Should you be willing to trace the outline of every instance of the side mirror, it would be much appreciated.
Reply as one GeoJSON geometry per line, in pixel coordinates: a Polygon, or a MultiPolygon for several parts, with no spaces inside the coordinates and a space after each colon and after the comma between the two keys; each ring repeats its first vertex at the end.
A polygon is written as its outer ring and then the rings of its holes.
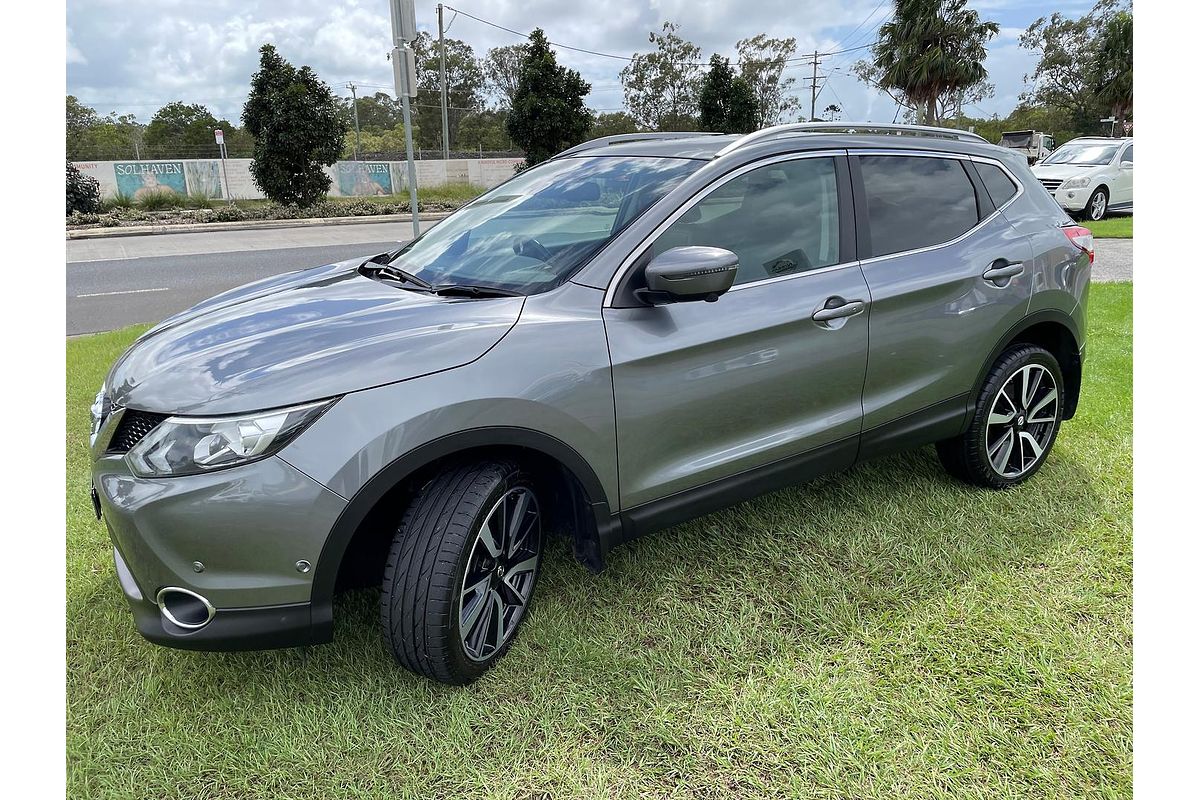
{"type": "Polygon", "coordinates": [[[654,258],[645,269],[646,288],[637,290],[634,294],[642,301],[652,305],[658,305],[677,302],[701,301],[714,302],[733,285],[738,266],[738,258],[735,253],[721,248],[702,246],[685,246],[670,249],[654,258]]]}

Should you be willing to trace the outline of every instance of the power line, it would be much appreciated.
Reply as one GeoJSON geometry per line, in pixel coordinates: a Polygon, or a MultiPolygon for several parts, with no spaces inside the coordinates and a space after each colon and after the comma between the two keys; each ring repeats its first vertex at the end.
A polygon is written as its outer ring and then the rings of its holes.
{"type": "Polygon", "coordinates": [[[874,16],[887,0],[880,0],[879,2],[865,18],[848,34],[834,47],[837,47],[848,44],[850,40],[858,30],[874,16]]]}

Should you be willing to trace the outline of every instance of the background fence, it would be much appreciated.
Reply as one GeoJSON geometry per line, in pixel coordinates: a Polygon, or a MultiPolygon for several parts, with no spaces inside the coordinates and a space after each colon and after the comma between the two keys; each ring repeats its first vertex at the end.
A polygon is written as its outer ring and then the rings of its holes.
{"type": "MultiPolygon", "coordinates": [[[[149,193],[169,191],[182,195],[199,195],[219,199],[262,199],[264,195],[254,182],[249,169],[251,158],[214,159],[181,159],[103,160],[73,162],[81,172],[99,181],[102,197],[126,196],[136,200],[149,193]]],[[[407,161],[380,159],[375,160],[340,161],[325,169],[331,179],[330,196],[383,196],[407,192],[407,161]]],[[[465,183],[490,188],[510,178],[523,157],[476,158],[422,159],[416,162],[416,182],[418,187],[433,187],[457,183],[465,183]]]]}

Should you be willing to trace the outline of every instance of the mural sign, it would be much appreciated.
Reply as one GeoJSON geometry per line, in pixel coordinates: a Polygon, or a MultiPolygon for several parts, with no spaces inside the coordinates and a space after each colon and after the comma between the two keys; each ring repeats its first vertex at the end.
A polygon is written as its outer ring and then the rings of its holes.
{"type": "Polygon", "coordinates": [[[338,162],[336,167],[337,185],[340,194],[346,196],[380,196],[393,194],[393,190],[390,166],[389,162],[338,162]]]}
{"type": "Polygon", "coordinates": [[[190,161],[185,164],[186,184],[188,193],[218,199],[222,198],[222,187],[219,161],[212,160],[210,161],[190,161]]]}
{"type": "Polygon", "coordinates": [[[118,162],[114,164],[115,175],[118,193],[137,200],[146,195],[164,191],[169,191],[183,195],[187,194],[183,161],[160,162],[150,161],[118,162]]]}

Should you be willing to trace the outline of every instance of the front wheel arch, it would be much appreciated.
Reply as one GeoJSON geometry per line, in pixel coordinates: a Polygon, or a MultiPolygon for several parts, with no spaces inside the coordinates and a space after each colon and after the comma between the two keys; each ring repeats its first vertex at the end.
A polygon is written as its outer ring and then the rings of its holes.
{"type": "MultiPolygon", "coordinates": [[[[593,572],[603,569],[607,541],[611,541],[614,521],[603,485],[589,463],[577,451],[559,439],[531,429],[512,427],[493,427],[468,430],[442,437],[412,450],[379,471],[349,501],[332,528],[316,564],[311,598],[313,625],[321,641],[332,640],[332,604],[339,586],[368,584],[357,571],[375,569],[373,544],[384,535],[375,528],[399,504],[403,503],[433,474],[450,460],[506,457],[530,464],[553,488],[560,525],[572,529],[575,557],[593,572]]],[[[382,555],[377,564],[382,568],[382,555]]]]}

